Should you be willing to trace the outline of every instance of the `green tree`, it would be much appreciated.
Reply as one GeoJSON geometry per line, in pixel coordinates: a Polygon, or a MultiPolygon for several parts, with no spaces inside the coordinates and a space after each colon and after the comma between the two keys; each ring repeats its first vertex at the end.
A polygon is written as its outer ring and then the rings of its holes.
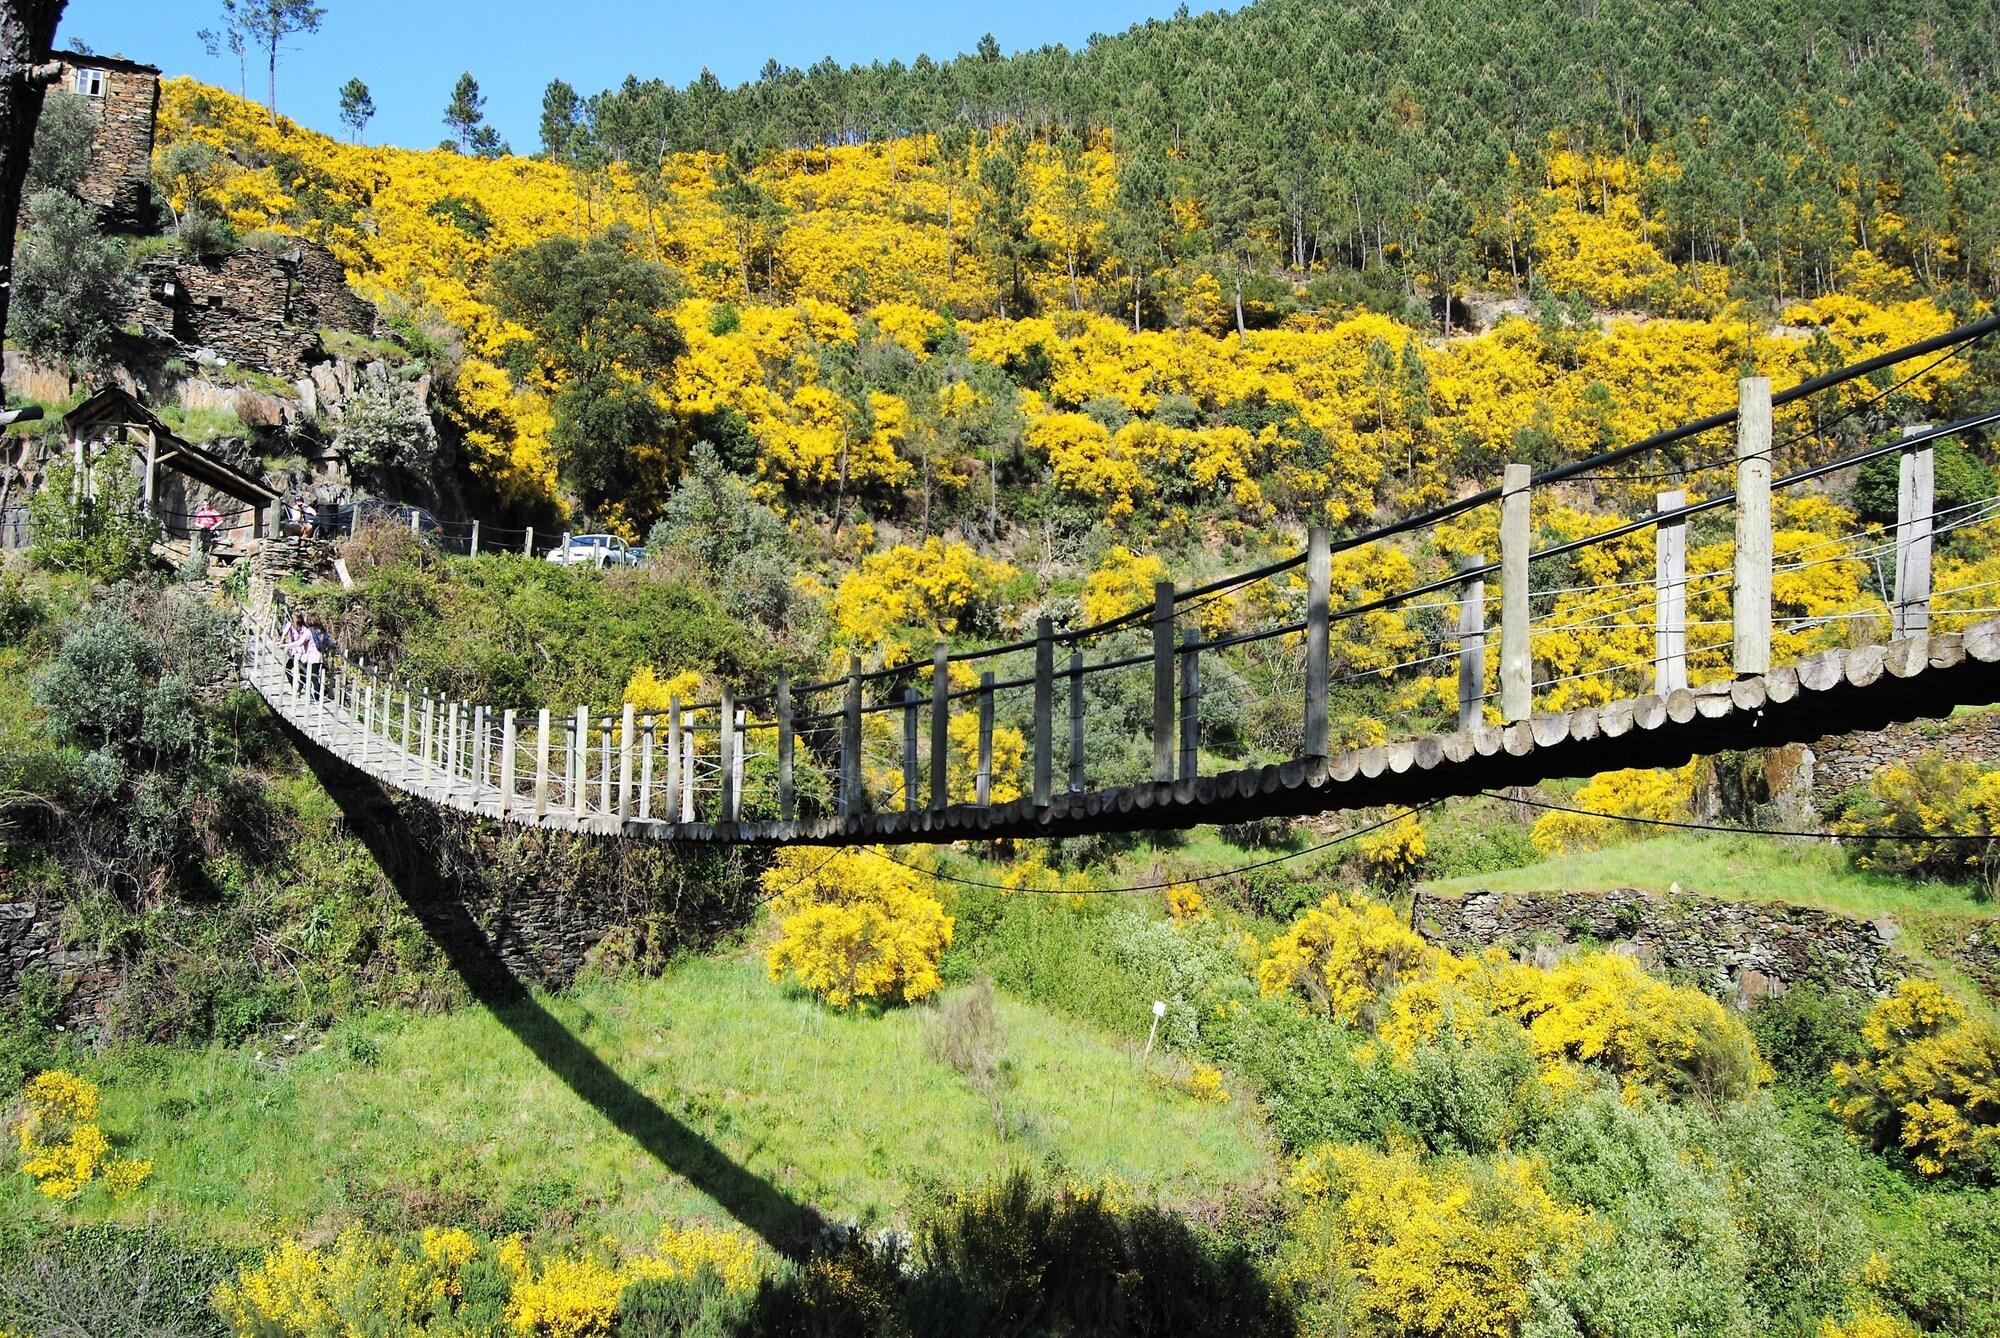
{"type": "Polygon", "coordinates": [[[460,152],[485,157],[499,156],[507,151],[496,130],[485,122],[485,99],[473,74],[466,70],[458,79],[443,114],[443,121],[453,137],[446,142],[460,152]]]}
{"type": "Polygon", "coordinates": [[[83,98],[68,93],[56,92],[47,97],[37,126],[26,182],[27,193],[32,195],[49,188],[74,193],[90,166],[99,123],[83,98]]]}
{"type": "Polygon", "coordinates": [[[544,91],[540,121],[540,138],[544,155],[553,161],[562,161],[569,151],[572,136],[583,120],[583,104],[573,86],[559,78],[550,80],[544,91]]]}
{"type": "Polygon", "coordinates": [[[225,13],[234,16],[245,45],[264,59],[267,67],[267,109],[272,125],[276,123],[276,72],[281,53],[290,38],[316,33],[326,12],[324,7],[305,0],[237,0],[232,4],[225,0],[225,13]]]}
{"type": "Polygon", "coordinates": [[[101,582],[116,582],[140,570],[161,533],[157,522],[143,510],[140,465],[131,451],[112,446],[87,457],[82,478],[67,455],[52,462],[39,489],[30,497],[30,525],[36,562],[51,569],[81,573],[101,582]]]}
{"type": "Polygon", "coordinates": [[[36,357],[65,360],[91,369],[105,361],[122,318],[122,301],[128,261],[124,245],[100,232],[95,208],[64,191],[50,188],[35,195],[29,205],[31,224],[14,271],[14,299],[9,315],[8,335],[36,357]]]}
{"type": "Polygon", "coordinates": [[[376,112],[376,106],[367,85],[357,77],[352,77],[339,89],[339,115],[341,122],[349,128],[354,142],[362,142],[366,126],[376,112]]]}
{"type": "Polygon", "coordinates": [[[714,199],[726,216],[738,253],[740,278],[746,300],[752,296],[751,277],[753,261],[761,256],[768,265],[775,265],[775,231],[784,216],[780,203],[751,175],[756,164],[750,145],[739,142],[722,162],[713,169],[714,199]]]}
{"type": "Polygon", "coordinates": [[[591,507],[615,499],[639,499],[673,473],[669,457],[673,426],[654,389],[684,350],[684,342],[670,314],[678,286],[670,269],[633,253],[631,231],[620,224],[586,241],[560,236],[511,252],[494,263],[493,284],[498,309],[533,332],[533,345],[515,345],[513,359],[552,387],[555,424],[551,439],[566,480],[591,507]]]}
{"type": "Polygon", "coordinates": [[[1047,258],[1048,244],[1032,232],[1029,217],[1030,191],[1023,169],[1025,147],[1021,135],[1006,130],[994,142],[979,163],[979,202],[975,223],[978,245],[994,269],[1006,279],[998,296],[1000,317],[1008,317],[1010,296],[1014,315],[1025,315],[1028,305],[1026,282],[1028,268],[1047,258]]]}

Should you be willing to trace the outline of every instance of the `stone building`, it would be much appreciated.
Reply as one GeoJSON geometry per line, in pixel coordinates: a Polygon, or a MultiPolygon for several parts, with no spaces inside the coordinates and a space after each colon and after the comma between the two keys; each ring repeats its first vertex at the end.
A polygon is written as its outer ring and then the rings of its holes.
{"type": "Polygon", "coordinates": [[[78,190],[81,197],[103,209],[106,226],[116,229],[141,229],[150,225],[153,213],[150,180],[161,72],[156,67],[119,58],[62,52],[55,54],[63,72],[50,91],[81,97],[97,116],[98,128],[90,167],[78,190]]]}
{"type": "Polygon", "coordinates": [[[171,254],[154,257],[140,267],[132,315],[144,329],[193,350],[209,350],[232,362],[295,378],[318,352],[320,327],[372,336],[378,327],[375,308],[349,290],[341,264],[324,246],[301,239],[285,239],[277,246],[250,245],[210,261],[188,261],[171,254]]]}

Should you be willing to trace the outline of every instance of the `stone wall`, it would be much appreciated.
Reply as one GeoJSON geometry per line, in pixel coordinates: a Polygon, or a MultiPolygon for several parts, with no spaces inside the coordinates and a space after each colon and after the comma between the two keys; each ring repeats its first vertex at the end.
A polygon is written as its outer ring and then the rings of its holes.
{"type": "Polygon", "coordinates": [[[295,378],[320,352],[318,333],[320,326],[372,336],[376,329],[375,310],[348,288],[340,263],[323,246],[301,239],[278,250],[249,245],[211,261],[195,263],[172,256],[155,257],[140,266],[132,314],[143,327],[197,353],[206,350],[228,361],[295,378]]]}
{"type": "Polygon", "coordinates": [[[29,901],[0,902],[0,1010],[17,1007],[23,980],[33,972],[51,977],[65,1001],[62,1011],[66,1025],[95,1032],[106,1022],[124,982],[124,972],[117,961],[94,950],[65,948],[60,941],[62,906],[29,901]]]}
{"type": "Polygon", "coordinates": [[[2000,765],[2000,711],[1981,711],[1935,720],[1892,725],[1875,732],[1824,737],[1809,744],[1813,755],[1813,790],[1817,802],[1827,806],[1844,793],[1865,784],[1881,767],[1906,762],[1940,747],[1948,747],[1953,758],[2000,765]]]}
{"type": "Polygon", "coordinates": [[[1688,977],[1710,992],[1747,1005],[1802,981],[1879,996],[1913,968],[1893,947],[1902,930],[1891,916],[1865,922],[1817,910],[1774,903],[1740,903],[1692,896],[1656,898],[1630,888],[1599,893],[1502,894],[1476,891],[1457,898],[1419,891],[1412,912],[1412,924],[1427,938],[1464,953],[1497,946],[1546,966],[1567,947],[1587,940],[1631,955],[1649,968],[1688,977]]]}
{"type": "Polygon", "coordinates": [[[100,82],[101,94],[82,94],[100,122],[90,165],[77,193],[103,210],[106,223],[115,229],[140,229],[151,223],[153,211],[150,182],[159,94],[159,72],[156,68],[114,58],[95,58],[58,53],[64,71],[51,92],[78,94],[78,73],[100,82]]]}

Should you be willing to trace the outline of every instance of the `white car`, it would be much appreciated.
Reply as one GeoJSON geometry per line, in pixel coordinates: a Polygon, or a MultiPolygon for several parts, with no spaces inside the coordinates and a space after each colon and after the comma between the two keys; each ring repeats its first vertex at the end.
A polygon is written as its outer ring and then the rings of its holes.
{"type": "Polygon", "coordinates": [[[638,566],[640,557],[625,540],[617,536],[602,534],[570,535],[546,555],[547,562],[566,566],[581,565],[597,567],[611,566],[638,566]]]}

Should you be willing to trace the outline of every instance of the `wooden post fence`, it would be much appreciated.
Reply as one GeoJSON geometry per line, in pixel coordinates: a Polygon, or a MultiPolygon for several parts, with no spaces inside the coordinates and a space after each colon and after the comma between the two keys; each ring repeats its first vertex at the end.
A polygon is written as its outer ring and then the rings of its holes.
{"type": "Polygon", "coordinates": [[[1193,627],[1184,630],[1181,658],[1180,724],[1179,749],[1179,775],[1181,780],[1193,780],[1198,773],[1200,683],[1199,678],[1199,630],[1193,627]]]}
{"type": "Polygon", "coordinates": [[[1068,791],[1081,794],[1086,788],[1084,669],[1084,654],[1080,648],[1072,648],[1067,671],[1068,761],[1068,791]]]}
{"type": "Polygon", "coordinates": [[[863,811],[861,796],[862,685],[859,655],[851,655],[843,706],[842,733],[840,753],[841,769],[841,787],[840,812],[843,817],[859,816],[863,811]]]}
{"type": "Polygon", "coordinates": [[[1328,707],[1330,663],[1330,541],[1328,531],[1322,526],[1313,526],[1308,534],[1306,660],[1304,754],[1307,758],[1329,756],[1329,730],[1328,707]]]}
{"type": "Polygon", "coordinates": [[[930,808],[941,813],[948,805],[950,678],[947,647],[942,641],[935,645],[932,681],[932,705],[930,725],[930,808]]]}
{"type": "Polygon", "coordinates": [[[985,671],[981,676],[978,710],[978,752],[975,785],[975,803],[982,808],[990,806],[991,796],[995,674],[985,671]]]}
{"type": "Polygon", "coordinates": [[[1739,383],[1733,618],[1733,669],[1739,678],[1763,675],[1769,671],[1772,610],[1772,538],[1770,493],[1772,430],[1771,382],[1765,377],[1745,377],[1739,383]]]}
{"type": "Polygon", "coordinates": [[[1458,722],[1460,730],[1469,730],[1484,721],[1486,645],[1485,579],[1481,573],[1487,564],[1483,555],[1467,556],[1461,567],[1458,620],[1459,651],[1458,668],[1458,722]]]}
{"type": "Polygon", "coordinates": [[[637,724],[635,707],[627,701],[622,707],[619,738],[618,816],[621,823],[629,821],[634,815],[633,799],[634,769],[633,746],[637,724]]]}
{"type": "Polygon", "coordinates": [[[549,769],[551,716],[548,708],[540,708],[537,713],[536,758],[533,804],[534,817],[539,821],[547,814],[549,803],[549,769]]]}
{"type": "MultiPolygon", "coordinates": [[[[1654,693],[1662,696],[1687,686],[1686,645],[1686,517],[1678,516],[1661,520],[1656,528],[1656,613],[1654,693]]],[[[1656,514],[1665,517],[1685,507],[1685,490],[1660,491],[1656,499],[1656,514]]]]}
{"type": "Polygon", "coordinates": [[[778,803],[780,820],[791,821],[796,817],[796,802],[794,788],[794,707],[788,673],[779,672],[775,689],[778,744],[778,803]]]}
{"type": "Polygon", "coordinates": [[[1174,774],[1174,730],[1175,708],[1174,621],[1175,607],[1174,588],[1171,582],[1162,581],[1155,584],[1153,613],[1151,622],[1153,649],[1153,778],[1156,783],[1172,782],[1174,774]]]}
{"type": "Polygon", "coordinates": [[[502,711],[501,757],[499,771],[499,793],[498,814],[504,818],[515,806],[517,727],[516,710],[509,708],[502,711]]]}
{"type": "Polygon", "coordinates": [[[1916,438],[1915,444],[1905,445],[1899,455],[1899,492],[1895,574],[1894,637],[1928,635],[1934,517],[1934,459],[1928,424],[1905,428],[1904,438],[1916,438]]]}
{"type": "Polygon", "coordinates": [[[1052,620],[1043,616],[1037,620],[1036,631],[1033,710],[1033,803],[1036,808],[1047,808],[1052,801],[1053,753],[1052,749],[1054,649],[1052,620]]]}
{"type": "Polygon", "coordinates": [[[1500,694],[1503,719],[1509,724],[1528,719],[1532,711],[1532,665],[1530,612],[1531,472],[1529,465],[1516,463],[1505,466],[1501,507],[1501,635],[1500,694]]]}
{"type": "Polygon", "coordinates": [[[915,812],[918,806],[918,762],[917,751],[919,695],[914,687],[905,687],[903,694],[902,747],[902,765],[905,812],[915,812]]]}
{"type": "Polygon", "coordinates": [[[726,686],[722,689],[718,714],[718,754],[720,798],[719,821],[730,822],[735,820],[737,799],[735,767],[736,751],[736,715],[734,698],[730,689],[726,686]]]}

